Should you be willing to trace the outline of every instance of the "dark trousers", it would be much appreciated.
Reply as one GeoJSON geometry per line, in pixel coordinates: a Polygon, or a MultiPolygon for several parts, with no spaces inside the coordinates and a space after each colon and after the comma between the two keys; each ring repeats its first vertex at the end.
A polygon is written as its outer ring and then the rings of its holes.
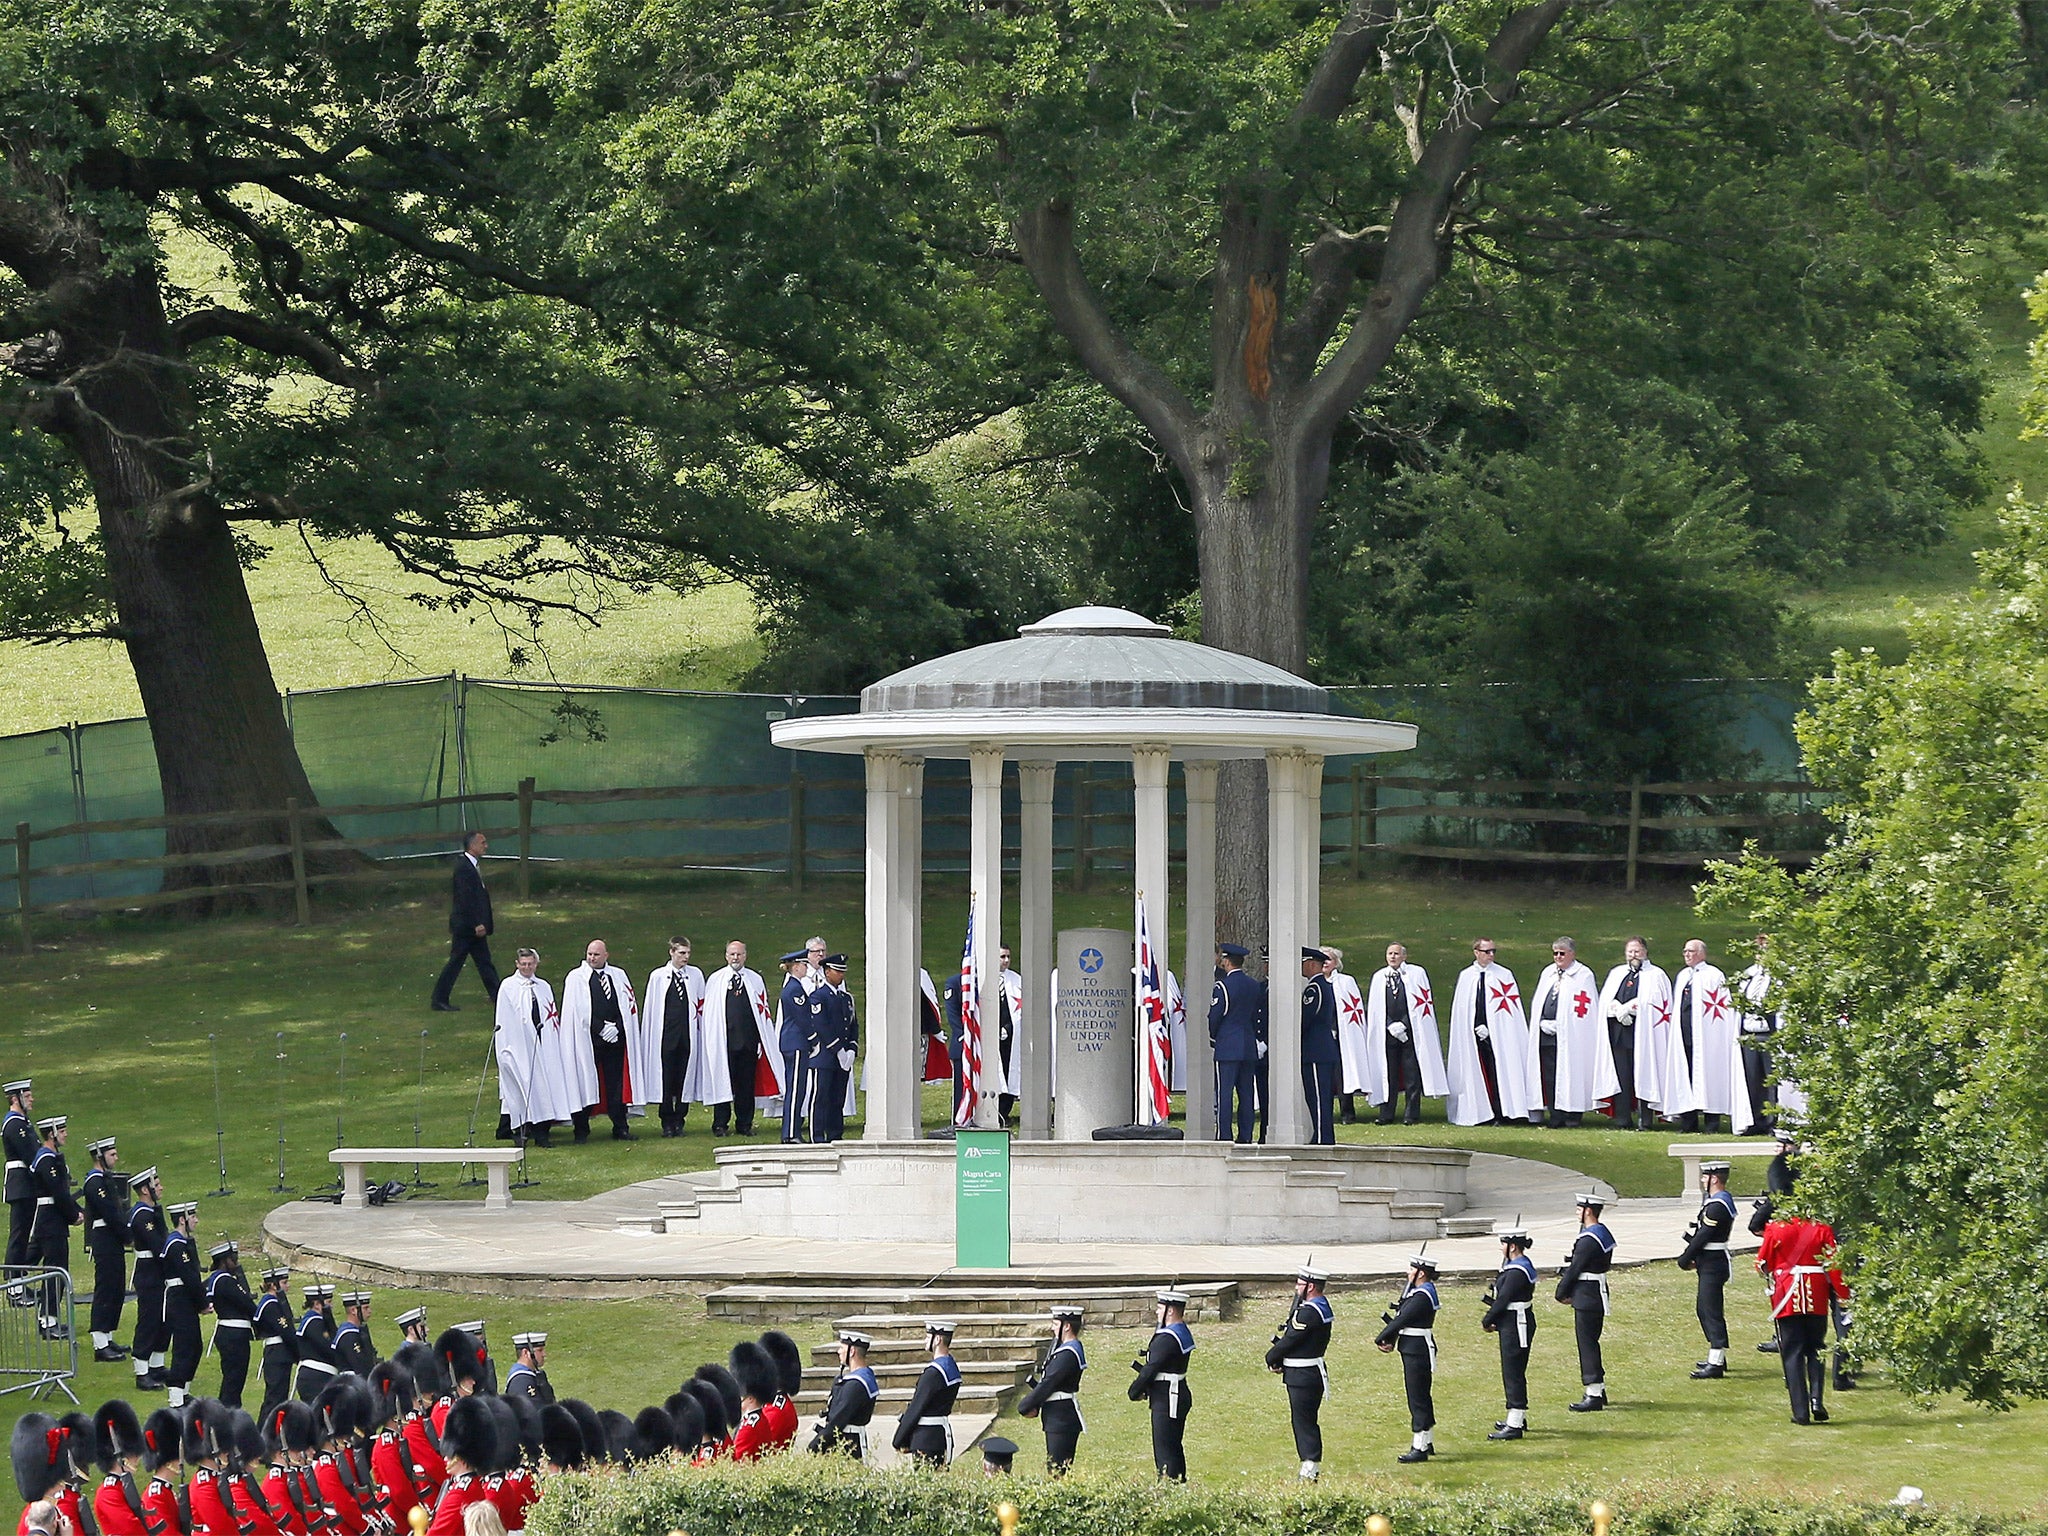
{"type": "Polygon", "coordinates": [[[1474,1039],[1481,1070],[1482,1078],[1487,1091],[1490,1120],[1499,1120],[1502,1115],[1501,1097],[1498,1084],[1498,1069],[1490,1035],[1483,1039],[1474,1039]]]}
{"type": "Polygon", "coordinates": [[[1509,1409],[1528,1410],[1527,1368],[1531,1349],[1521,1344],[1515,1317],[1511,1316],[1500,1328],[1498,1334],[1505,1405],[1509,1409]]]}
{"type": "Polygon", "coordinates": [[[1169,1391],[1163,1387],[1155,1387],[1150,1394],[1152,1447],[1157,1475],[1163,1478],[1185,1482],[1187,1476],[1184,1443],[1186,1416],[1192,1404],[1184,1382],[1181,1389],[1181,1414],[1174,1414],[1169,1391]]]}
{"type": "Polygon", "coordinates": [[[270,1424],[275,1410],[290,1399],[293,1352],[288,1343],[267,1343],[262,1355],[261,1370],[264,1387],[264,1397],[261,1411],[257,1416],[259,1424],[270,1424]]]}
{"type": "Polygon", "coordinates": [[[943,1469],[947,1465],[948,1433],[944,1426],[920,1426],[911,1435],[907,1453],[913,1460],[932,1467],[943,1469]]]}
{"type": "Polygon", "coordinates": [[[1729,1262],[1725,1254],[1705,1254],[1697,1262],[1697,1286],[1696,1311],[1707,1345],[1711,1348],[1726,1350],[1729,1346],[1729,1335],[1725,1316],[1724,1293],[1730,1274],[1729,1262]]]}
{"type": "Polygon", "coordinates": [[[751,1134],[755,1115],[755,1077],[757,1058],[757,1047],[742,1054],[728,1052],[727,1061],[733,1093],[732,1101],[714,1106],[713,1134],[725,1134],[729,1127],[742,1136],[751,1134]]]}
{"type": "Polygon", "coordinates": [[[782,1056],[786,1089],[783,1099],[782,1140],[786,1143],[806,1140],[805,1128],[807,1117],[810,1113],[811,1071],[807,1059],[802,1053],[784,1050],[782,1056]]]}
{"type": "Polygon", "coordinates": [[[309,1404],[313,1403],[319,1395],[335,1378],[337,1371],[325,1366],[324,1362],[317,1364],[307,1360],[298,1370],[296,1392],[298,1399],[309,1404]]]}
{"type": "MultiPolygon", "coordinates": [[[[68,1229],[58,1220],[53,1206],[42,1223],[42,1231],[32,1230],[29,1245],[29,1263],[33,1266],[69,1271],[68,1229]]],[[[58,1282],[53,1278],[44,1282],[41,1288],[38,1305],[39,1317],[46,1322],[59,1321],[60,1289],[58,1282]]]]}
{"type": "Polygon", "coordinates": [[[1252,1144],[1257,1099],[1255,1063],[1249,1060],[1217,1062],[1217,1138],[1243,1144],[1252,1144]]]}
{"type": "Polygon", "coordinates": [[[1574,1303],[1574,1326],[1582,1383],[1587,1386],[1604,1385],[1604,1365],[1601,1347],[1601,1339],[1604,1328],[1605,1311],[1596,1301],[1590,1305],[1574,1303]]]}
{"type": "Polygon", "coordinates": [[[229,1408],[240,1408],[250,1362],[251,1334],[247,1328],[233,1328],[217,1325],[214,1338],[215,1350],[221,1363],[221,1383],[217,1398],[229,1408]]]}
{"type": "Polygon", "coordinates": [[[1385,1036],[1385,1050],[1388,1097],[1379,1110],[1379,1124],[1391,1124],[1395,1121],[1397,1097],[1405,1097],[1404,1123],[1414,1124],[1419,1122],[1422,1087],[1421,1071],[1414,1035],[1414,1026],[1410,1025],[1408,1041],[1396,1040],[1390,1032],[1385,1036]]]}
{"type": "MultiPolygon", "coordinates": [[[[1540,1080],[1543,1102],[1554,1107],[1557,1097],[1556,1088],[1558,1043],[1556,1034],[1542,1032],[1539,1025],[1538,1037],[1540,1080]]],[[[1561,1128],[1565,1122],[1562,1112],[1553,1107],[1548,1110],[1547,1123],[1551,1128],[1561,1128]]],[[[1540,1112],[1532,1111],[1531,1123],[1539,1121],[1540,1112]]]]}
{"type": "Polygon", "coordinates": [[[626,1053],[623,1043],[614,1048],[596,1042],[593,1049],[594,1061],[599,1084],[600,1104],[611,1121],[615,1135],[625,1132],[627,1119],[625,1096],[626,1053]]]}
{"type": "Polygon", "coordinates": [[[1288,1396],[1290,1421],[1298,1460],[1319,1463],[1323,1456],[1323,1442],[1319,1422],[1319,1409],[1324,1396],[1324,1385],[1321,1372],[1289,1368],[1284,1374],[1288,1396]]]}
{"type": "Polygon", "coordinates": [[[1336,1064],[1304,1061],[1301,1065],[1301,1078],[1310,1116],[1308,1143],[1318,1145],[1332,1145],[1335,1140],[1335,1098],[1339,1069],[1336,1064]]]}
{"type": "Polygon", "coordinates": [[[169,1357],[162,1374],[167,1384],[187,1388],[196,1375],[203,1347],[198,1313],[191,1301],[180,1299],[179,1292],[171,1292],[166,1296],[165,1325],[169,1343],[169,1357]]]}
{"type": "Polygon", "coordinates": [[[1619,1088],[1612,1101],[1611,1118],[1616,1126],[1627,1126],[1634,1123],[1639,1111],[1647,1128],[1649,1110],[1635,1097],[1636,1065],[1635,1025],[1608,1019],[1606,1027],[1619,1088]]]}
{"type": "Polygon", "coordinates": [[[437,1006],[450,1003],[453,988],[466,961],[474,956],[480,978],[490,998],[495,1002],[500,986],[500,976],[490,953],[488,936],[478,936],[471,932],[451,934],[450,957],[435,984],[432,1000],[437,1006]]]}
{"type": "Polygon", "coordinates": [[[1773,1129],[1773,1122],[1765,1114],[1772,1063],[1768,1047],[1761,1042],[1769,1037],[1754,1037],[1758,1043],[1752,1044],[1750,1038],[1744,1038],[1741,1051],[1752,1122],[1749,1134],[1763,1134],[1773,1129]]]}
{"type": "Polygon", "coordinates": [[[1794,1422],[1803,1424],[1809,1422],[1811,1406],[1823,1406],[1827,1366],[1825,1350],[1828,1318],[1824,1315],[1793,1315],[1779,1318],[1776,1325],[1782,1363],[1794,1422]]]}
{"type": "Polygon", "coordinates": [[[1079,1437],[1082,1431],[1081,1417],[1075,1404],[1067,1401],[1046,1403],[1040,1411],[1045,1436],[1048,1469],[1056,1475],[1062,1474],[1071,1467],[1077,1451],[1079,1437]]]}
{"type": "Polygon", "coordinates": [[[91,1331],[111,1336],[118,1327],[125,1300],[127,1280],[126,1248],[109,1245],[93,1251],[94,1277],[89,1326],[91,1331]]]}
{"type": "Polygon", "coordinates": [[[845,1103],[849,1073],[840,1067],[834,1054],[812,1061],[808,1069],[810,1103],[808,1107],[812,1141],[817,1144],[836,1142],[844,1137],[845,1103]]]}
{"type": "Polygon", "coordinates": [[[1433,1399],[1433,1368],[1428,1341],[1403,1339],[1399,1345],[1407,1404],[1410,1412],[1412,1432],[1420,1432],[1433,1429],[1435,1422],[1433,1399]]]}
{"type": "Polygon", "coordinates": [[[1263,1145],[1267,1141],[1270,1097],[1270,1070],[1269,1061],[1262,1057],[1255,1062],[1254,1099],[1256,1115],[1256,1141],[1263,1145]]]}
{"type": "Polygon", "coordinates": [[[155,1259],[138,1257],[134,1275],[134,1287],[136,1295],[136,1323],[130,1353],[136,1361],[145,1361],[164,1347],[165,1335],[163,1328],[163,1293],[159,1269],[155,1259]]]}
{"type": "Polygon", "coordinates": [[[27,1264],[29,1239],[35,1208],[35,1198],[31,1194],[27,1199],[8,1201],[9,1223],[5,1254],[6,1267],[19,1268],[27,1264]]]}
{"type": "Polygon", "coordinates": [[[660,1118],[663,1128],[680,1134],[689,1107],[681,1094],[690,1062],[690,1048],[687,1036],[673,1047],[665,1043],[662,1051],[663,1093],[660,1103],[660,1118]]]}

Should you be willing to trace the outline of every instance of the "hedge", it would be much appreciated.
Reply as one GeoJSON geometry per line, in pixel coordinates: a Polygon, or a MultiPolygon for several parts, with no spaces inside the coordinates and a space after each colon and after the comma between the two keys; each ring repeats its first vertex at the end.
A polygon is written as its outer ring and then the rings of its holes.
{"type": "MultiPolygon", "coordinates": [[[[691,1469],[666,1465],[554,1479],[526,1523],[530,1536],[808,1536],[997,1536],[996,1506],[1007,1498],[1020,1508],[1020,1536],[1364,1536],[1371,1515],[1389,1515],[1395,1536],[1590,1536],[1590,1492],[1526,1494],[1503,1490],[1435,1494],[1367,1483],[1265,1491],[1159,1484],[1086,1472],[1056,1482],[1038,1475],[988,1479],[915,1470],[870,1471],[841,1459],[797,1455],[749,1466],[691,1469]]],[[[1602,1491],[1616,1513],[1614,1536],[2046,1536],[2048,1525],[1948,1510],[1909,1512],[1883,1505],[1741,1494],[1664,1484],[1602,1491]]]]}

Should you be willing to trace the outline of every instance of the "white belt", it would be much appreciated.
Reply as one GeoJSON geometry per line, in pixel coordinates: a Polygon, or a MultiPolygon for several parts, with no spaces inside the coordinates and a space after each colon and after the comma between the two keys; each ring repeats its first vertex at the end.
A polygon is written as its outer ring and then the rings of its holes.
{"type": "Polygon", "coordinates": [[[1502,1304],[1509,1310],[1523,1312],[1531,1311],[1531,1303],[1527,1301],[1515,1301],[1502,1304]]]}
{"type": "Polygon", "coordinates": [[[1282,1362],[1284,1368],[1325,1369],[1325,1361],[1323,1357],[1305,1357],[1303,1358],[1284,1358],[1282,1362]]]}
{"type": "Polygon", "coordinates": [[[301,1369],[311,1369],[332,1374],[337,1372],[338,1367],[328,1363],[310,1359],[304,1359],[299,1362],[301,1369]]]}
{"type": "Polygon", "coordinates": [[[9,1171],[26,1170],[27,1164],[18,1160],[8,1159],[5,1164],[5,1170],[9,1171]]]}
{"type": "Polygon", "coordinates": [[[1154,1381],[1175,1384],[1184,1382],[1186,1378],[1184,1373],[1179,1374],[1160,1373],[1154,1376],[1154,1381]]]}
{"type": "Polygon", "coordinates": [[[107,1222],[103,1219],[96,1218],[91,1222],[89,1230],[97,1230],[107,1226],[107,1222]]]}
{"type": "Polygon", "coordinates": [[[1399,1330],[1401,1336],[1431,1338],[1433,1337],[1433,1329],[1428,1327],[1405,1327],[1399,1330]]]}
{"type": "Polygon", "coordinates": [[[1790,1274],[1823,1274],[1827,1272],[1824,1267],[1796,1265],[1791,1267],[1790,1274]]]}
{"type": "Polygon", "coordinates": [[[918,1421],[919,1427],[943,1427],[950,1428],[950,1415],[943,1416],[929,1416],[921,1417],[918,1421]]]}
{"type": "Polygon", "coordinates": [[[1044,1399],[1049,1403],[1071,1403],[1080,1401],[1080,1394],[1075,1392],[1047,1392],[1044,1399]]]}
{"type": "Polygon", "coordinates": [[[224,1329],[250,1329],[252,1325],[250,1321],[243,1319],[223,1318],[217,1320],[217,1327],[224,1329]]]}
{"type": "Polygon", "coordinates": [[[172,1277],[165,1280],[163,1283],[165,1290],[181,1287],[183,1283],[182,1278],[178,1277],[172,1277]]]}
{"type": "Polygon", "coordinates": [[[291,1342],[286,1337],[272,1335],[266,1338],[264,1348],[283,1346],[291,1342]]]}
{"type": "Polygon", "coordinates": [[[1703,1251],[1713,1251],[1726,1252],[1729,1248],[1729,1244],[1725,1242],[1711,1242],[1702,1245],[1703,1251]]]}
{"type": "Polygon", "coordinates": [[[52,1206],[56,1203],[53,1197],[38,1196],[35,1202],[38,1208],[52,1206]]]}

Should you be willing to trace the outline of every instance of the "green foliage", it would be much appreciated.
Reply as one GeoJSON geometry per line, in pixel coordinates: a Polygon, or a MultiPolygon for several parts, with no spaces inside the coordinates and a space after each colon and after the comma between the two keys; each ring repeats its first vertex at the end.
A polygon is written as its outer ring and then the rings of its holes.
{"type": "Polygon", "coordinates": [[[1814,1153],[1803,1162],[1802,1201],[1831,1214],[1845,1240],[1858,1293],[1858,1331],[1914,1391],[1957,1391],[1993,1405],[2048,1394],[2048,1307],[2037,1279],[2048,1212],[2048,1041],[2039,1026],[2048,998],[2038,958],[2048,933],[2048,688],[2048,569],[2039,560],[2048,511],[2016,501],[2006,510],[2000,543],[1982,557],[1983,590],[1976,602],[1920,615],[1904,663],[1839,652],[1799,732],[1813,780],[1837,792],[1835,844],[1809,874],[1795,878],[1757,859],[1717,870],[1702,899],[1711,911],[1748,914],[1772,935],[1772,967],[1783,980],[1788,1062],[1811,1098],[1814,1153]]]}
{"type": "MultiPolygon", "coordinates": [[[[1390,1482],[1345,1489],[1229,1489],[1135,1481],[1082,1472],[1056,1482],[1032,1476],[986,1480],[918,1471],[875,1473],[843,1460],[800,1456],[693,1470],[658,1464],[627,1475],[568,1476],[552,1480],[528,1521],[536,1536],[663,1536],[677,1529],[701,1536],[983,1536],[997,1530],[997,1505],[1014,1501],[1026,1536],[1362,1536],[1374,1515],[1388,1516],[1396,1532],[1434,1536],[1585,1536],[1589,1494],[1527,1494],[1501,1490],[1457,1495],[1413,1491],[1390,1482]]],[[[1925,1536],[1986,1536],[2037,1531],[2029,1522],[1952,1513],[1906,1515],[1887,1507],[1650,1488],[1616,1499],[1621,1536],[1852,1536],[1893,1531],[1925,1536]]]]}

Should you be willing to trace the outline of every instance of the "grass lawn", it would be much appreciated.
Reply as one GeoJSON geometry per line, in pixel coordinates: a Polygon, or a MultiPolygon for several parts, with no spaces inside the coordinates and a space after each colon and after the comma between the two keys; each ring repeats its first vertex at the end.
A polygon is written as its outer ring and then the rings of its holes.
{"type": "MultiPolygon", "coordinates": [[[[14,1022],[0,1068],[36,1077],[39,1112],[71,1115],[75,1148],[107,1132],[121,1135],[125,1166],[161,1165],[174,1199],[198,1197],[216,1185],[210,1034],[218,1054],[230,1196],[201,1200],[200,1237],[253,1240],[275,1194],[280,1093],[287,1181],[303,1196],[330,1179],[324,1153],[337,1142],[406,1144],[418,1112],[429,1144],[460,1143],[476,1098],[489,1024],[479,986],[465,977],[452,1017],[424,1007],[442,953],[445,898],[439,878],[424,876],[354,907],[322,904],[304,931],[254,917],[193,926],[161,918],[109,921],[45,940],[34,957],[0,956],[0,999],[14,1022]],[[336,1078],[346,1033],[349,1093],[342,1108],[336,1078]],[[428,1059],[424,1101],[418,1091],[422,1039],[428,1059]]],[[[1635,1475],[1760,1478],[1766,1485],[1890,1495],[1902,1481],[2006,1510],[2028,1506],[2048,1480],[2048,1409],[1995,1417],[1956,1407],[1924,1414],[1875,1382],[1810,1442],[1831,1455],[1753,1457],[1756,1436],[1777,1434],[1783,1413],[1766,1361],[1746,1351],[1764,1327],[1752,1288],[1737,1286],[1739,1379],[1712,1388],[1682,1379],[1697,1351],[1686,1279],[1668,1270],[1627,1276],[1618,1288],[1613,1380],[1618,1409],[1588,1425],[1561,1413],[1572,1392],[1568,1317],[1545,1312],[1534,1374],[1539,1435],[1514,1448],[1478,1444],[1495,1415],[1494,1357],[1473,1324],[1474,1293],[1453,1287],[1443,1330],[1442,1458],[1413,1476],[1454,1486],[1493,1479],[1582,1484],[1635,1475]]],[[[1693,922],[1684,890],[1620,891],[1529,882],[1376,878],[1355,885],[1334,875],[1325,883],[1325,932],[1366,973],[1395,936],[1446,985],[1480,931],[1500,940],[1503,960],[1530,977],[1556,932],[1573,932],[1596,969],[1610,964],[1628,932],[1645,931],[1663,961],[1695,930],[1725,957],[1737,933],[1693,922]]],[[[691,932],[702,956],[738,935],[767,957],[819,930],[859,959],[858,884],[824,879],[801,897],[766,877],[561,878],[524,904],[501,898],[499,954],[533,943],[557,979],[595,934],[637,978],[658,962],[668,932],[691,932]]],[[[425,1297],[437,1324],[483,1315],[501,1351],[516,1327],[547,1328],[558,1389],[630,1409],[666,1395],[679,1376],[738,1337],[687,1302],[525,1303],[445,1294],[425,1297]]],[[[1245,1321],[1203,1329],[1191,1454],[1204,1476],[1278,1478],[1293,1466],[1277,1387],[1252,1364],[1272,1324],[1263,1304],[1245,1321]]],[[[1344,1297],[1335,1397],[1326,1415],[1332,1473],[1386,1472],[1405,1439],[1396,1368],[1367,1348],[1378,1297],[1344,1297]]],[[[1408,1130],[1346,1127],[1344,1137],[1444,1141],[1565,1163],[1637,1194],[1675,1194],[1678,1180],[1661,1134],[1448,1128],[1439,1122],[1408,1130]]],[[[575,1198],[664,1172],[709,1165],[712,1146],[701,1116],[684,1139],[562,1146],[532,1156],[538,1198],[575,1198]]],[[[1096,1339],[1084,1463],[1145,1467],[1143,1416],[1119,1397],[1135,1337],[1096,1339]]],[[[955,961],[965,882],[934,879],[927,891],[927,963],[940,972],[955,961]]],[[[1104,888],[1057,898],[1060,925],[1128,921],[1125,892],[1104,888]]],[[[79,1392],[88,1402],[122,1388],[127,1368],[85,1366],[79,1392]]],[[[380,1292],[377,1315],[385,1341],[413,1293],[380,1292]]],[[[481,1198],[438,1168],[440,1187],[414,1198],[481,1198]]],[[[480,1128],[486,1139],[495,1120],[495,1083],[485,1083],[480,1128]]]]}

